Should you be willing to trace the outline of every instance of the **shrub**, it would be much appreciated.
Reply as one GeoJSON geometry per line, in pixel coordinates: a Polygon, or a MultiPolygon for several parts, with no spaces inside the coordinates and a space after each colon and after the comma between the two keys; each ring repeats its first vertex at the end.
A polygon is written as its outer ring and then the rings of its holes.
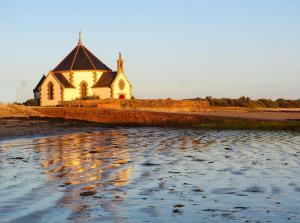
{"type": "MultiPolygon", "coordinates": [[[[279,99],[275,100],[267,99],[263,99],[252,100],[248,97],[243,96],[237,99],[223,98],[214,98],[210,96],[207,96],[204,100],[205,100],[209,102],[210,106],[227,107],[247,107],[252,108],[256,107],[267,108],[300,108],[300,99],[296,100],[279,99]]],[[[192,100],[202,100],[204,99],[200,98],[196,98],[192,100]]]]}
{"type": "Polygon", "coordinates": [[[99,96],[92,95],[94,96],[88,96],[81,98],[78,99],[80,100],[91,100],[100,99],[99,96]]]}
{"type": "Polygon", "coordinates": [[[28,100],[22,103],[23,105],[28,106],[39,106],[39,101],[34,99],[28,99],[28,100]]]}

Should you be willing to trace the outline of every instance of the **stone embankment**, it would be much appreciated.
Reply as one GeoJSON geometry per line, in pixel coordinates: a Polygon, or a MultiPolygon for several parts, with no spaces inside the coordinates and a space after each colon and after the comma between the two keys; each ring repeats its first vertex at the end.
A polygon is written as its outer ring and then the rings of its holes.
{"type": "Polygon", "coordinates": [[[61,105],[63,107],[97,107],[103,109],[128,109],[154,111],[161,111],[184,112],[196,112],[205,111],[209,108],[209,104],[207,101],[191,100],[181,100],[163,99],[151,100],[147,99],[143,100],[144,99],[124,100],[116,100],[109,99],[105,100],[78,100],[67,102],[62,102],[61,105]]]}

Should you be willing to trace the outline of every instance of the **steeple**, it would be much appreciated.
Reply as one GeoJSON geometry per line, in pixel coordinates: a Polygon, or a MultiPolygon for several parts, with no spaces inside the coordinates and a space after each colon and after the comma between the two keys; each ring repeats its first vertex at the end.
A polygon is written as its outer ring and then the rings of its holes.
{"type": "Polygon", "coordinates": [[[119,73],[120,72],[124,72],[123,62],[124,62],[122,58],[122,55],[119,51],[119,56],[117,62],[117,72],[119,73]]]}
{"type": "Polygon", "coordinates": [[[79,36],[78,45],[83,45],[82,40],[82,33],[80,29],[79,36]]]}

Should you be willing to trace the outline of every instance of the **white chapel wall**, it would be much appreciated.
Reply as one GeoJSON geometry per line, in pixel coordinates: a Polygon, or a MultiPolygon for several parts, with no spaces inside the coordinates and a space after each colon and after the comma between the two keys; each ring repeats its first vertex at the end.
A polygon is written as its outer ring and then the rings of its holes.
{"type": "MultiPolygon", "coordinates": [[[[73,81],[72,83],[75,88],[66,88],[64,92],[64,101],[68,101],[78,99],[81,97],[80,89],[80,85],[83,81],[86,82],[87,86],[87,96],[93,96],[94,94],[93,87],[95,83],[94,78],[94,71],[74,71],[73,76],[73,81]]],[[[101,72],[96,72],[96,80],[97,82],[101,74],[101,72]]]]}
{"type": "Polygon", "coordinates": [[[99,97],[101,99],[106,99],[111,98],[111,88],[109,87],[103,87],[101,88],[93,88],[94,95],[99,97]]]}
{"type": "Polygon", "coordinates": [[[115,99],[119,99],[120,94],[125,96],[125,99],[131,99],[131,86],[125,75],[122,73],[118,73],[116,77],[112,84],[112,98],[115,99]],[[120,89],[119,84],[120,80],[123,80],[124,82],[124,88],[122,89],[120,89]]]}
{"type": "Polygon", "coordinates": [[[41,95],[40,102],[41,106],[54,106],[58,105],[62,98],[61,91],[61,87],[57,80],[54,78],[52,74],[48,74],[48,75],[41,86],[41,95]],[[48,85],[50,81],[53,83],[53,99],[51,100],[49,100],[48,95],[48,85]]]}

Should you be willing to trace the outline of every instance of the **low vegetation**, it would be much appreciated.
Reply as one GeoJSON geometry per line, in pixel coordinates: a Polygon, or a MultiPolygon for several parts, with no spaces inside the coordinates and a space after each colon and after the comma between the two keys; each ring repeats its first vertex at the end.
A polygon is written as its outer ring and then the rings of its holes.
{"type": "MultiPolygon", "coordinates": [[[[149,99],[145,100],[141,99],[126,100],[122,101],[116,100],[101,100],[96,96],[87,96],[87,97],[69,102],[63,102],[62,105],[67,107],[72,106],[78,107],[78,105],[85,107],[96,107],[98,103],[105,104],[114,104],[118,103],[118,106],[122,108],[140,109],[147,108],[171,108],[171,110],[176,110],[177,107],[180,107],[181,109],[186,108],[185,110],[191,111],[208,107],[208,106],[223,107],[233,107],[256,108],[300,108],[300,99],[296,100],[283,99],[281,98],[276,100],[268,99],[260,99],[254,100],[248,97],[244,96],[236,99],[228,98],[214,98],[210,96],[203,98],[196,98],[183,100],[163,99],[159,99],[153,100],[149,99]]],[[[39,102],[33,99],[29,99],[22,104],[26,106],[38,106],[39,102]]]]}
{"type": "Polygon", "coordinates": [[[95,100],[100,99],[99,96],[92,95],[94,96],[88,96],[81,98],[75,99],[78,100],[95,100]]]}
{"type": "Polygon", "coordinates": [[[237,130],[235,129],[244,130],[249,130],[253,129],[262,130],[289,130],[300,131],[300,122],[298,121],[266,121],[262,120],[246,119],[231,119],[229,118],[227,119],[223,118],[225,119],[218,119],[201,122],[197,123],[192,126],[195,127],[207,129],[220,129],[237,130]]]}
{"type": "Polygon", "coordinates": [[[37,100],[33,99],[29,99],[24,102],[22,104],[26,106],[39,106],[39,102],[37,100]]]}
{"type": "Polygon", "coordinates": [[[205,97],[207,98],[200,98],[190,99],[193,100],[205,100],[209,102],[210,106],[225,107],[236,107],[257,108],[300,108],[300,99],[296,100],[280,99],[275,100],[267,99],[260,99],[254,100],[244,96],[237,99],[225,98],[214,98],[210,96],[205,97]]]}

